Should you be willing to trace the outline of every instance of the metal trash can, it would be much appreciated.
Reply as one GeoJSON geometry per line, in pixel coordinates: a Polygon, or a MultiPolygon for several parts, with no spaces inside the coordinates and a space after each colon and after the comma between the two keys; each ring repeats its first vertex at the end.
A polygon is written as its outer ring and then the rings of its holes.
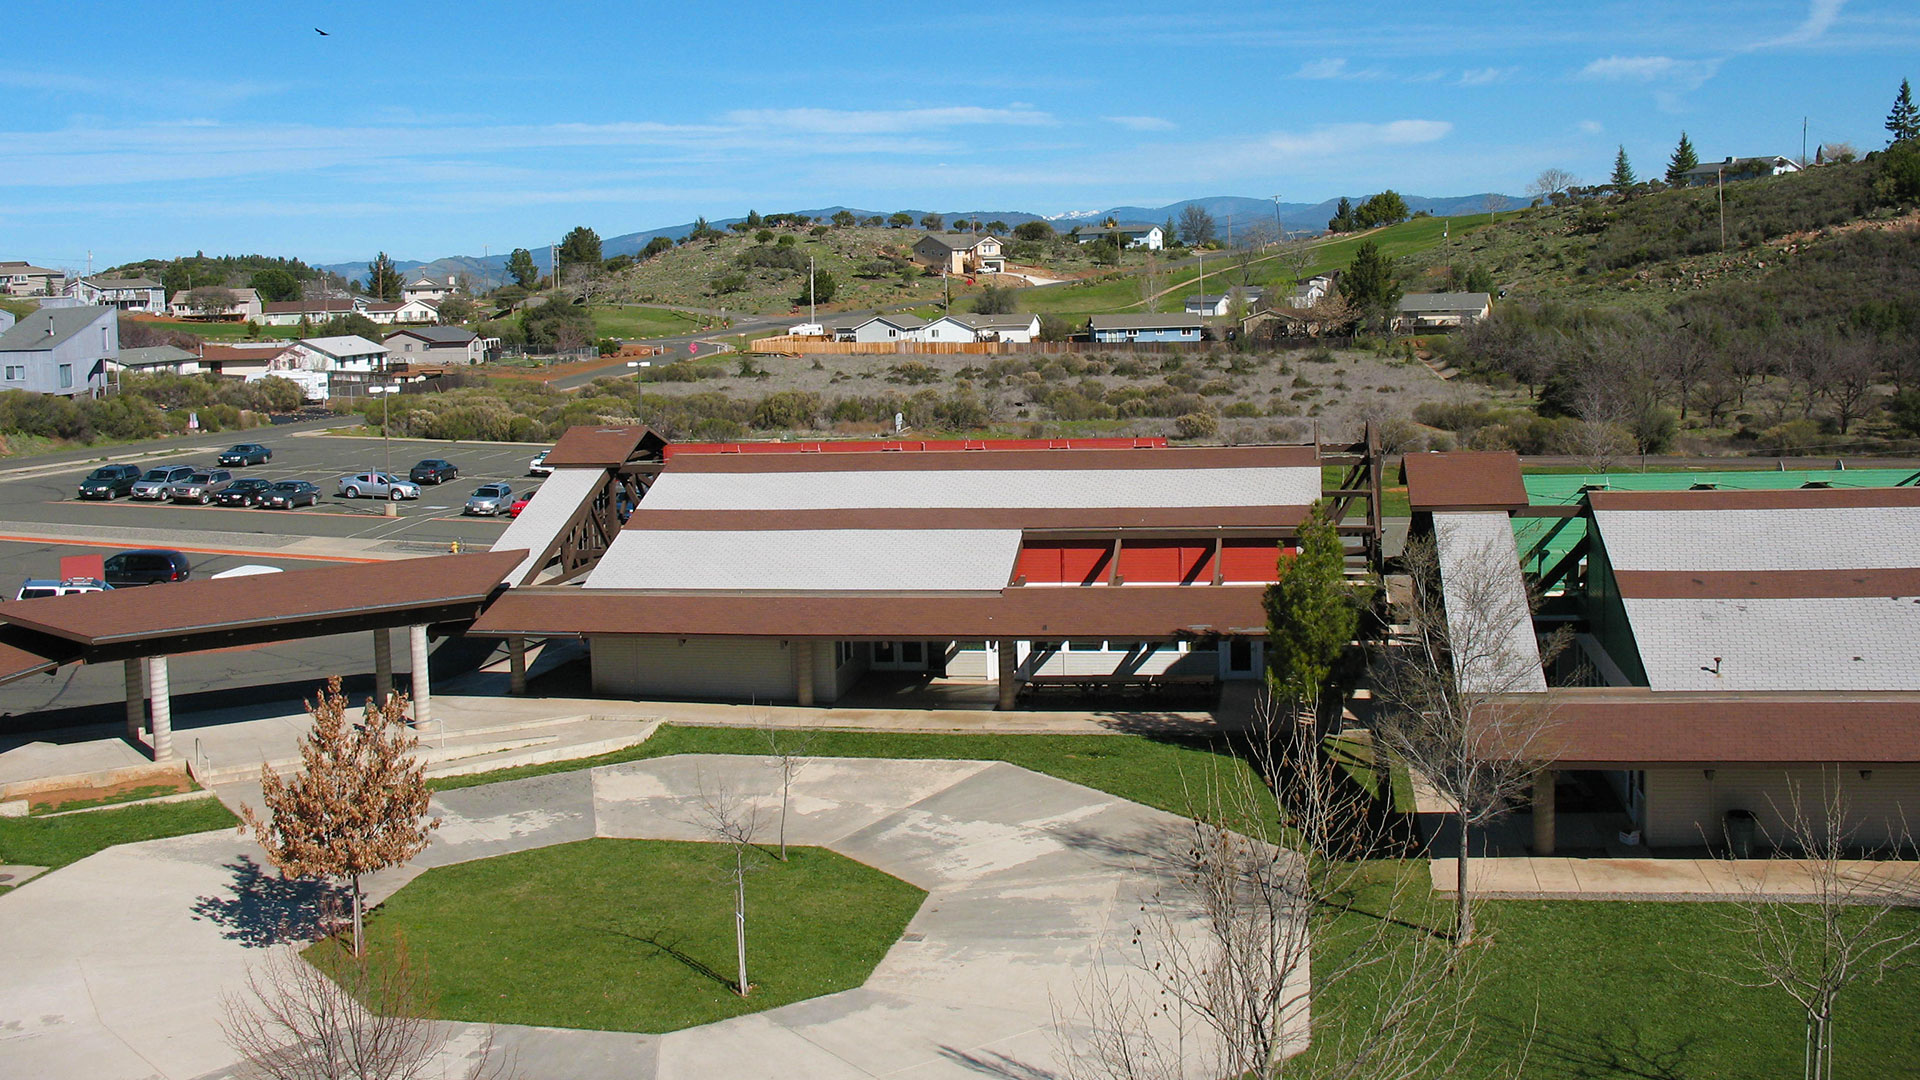
{"type": "Polygon", "coordinates": [[[1734,809],[1726,812],[1724,816],[1724,828],[1727,838],[1731,857],[1738,859],[1750,859],[1752,855],[1757,829],[1757,818],[1753,812],[1743,809],[1734,809]]]}

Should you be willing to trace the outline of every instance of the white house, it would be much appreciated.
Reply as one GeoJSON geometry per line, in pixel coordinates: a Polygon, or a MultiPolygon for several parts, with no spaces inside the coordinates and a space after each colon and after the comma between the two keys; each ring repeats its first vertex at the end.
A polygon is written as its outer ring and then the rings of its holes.
{"type": "Polygon", "coordinates": [[[95,305],[38,310],[20,318],[13,327],[0,336],[0,390],[15,390],[72,397],[97,394],[108,385],[108,368],[119,353],[117,312],[114,308],[95,305]]]}
{"type": "Polygon", "coordinates": [[[395,311],[391,322],[398,324],[426,324],[437,323],[440,318],[438,299],[410,298],[403,301],[395,311]]]}
{"type": "Polygon", "coordinates": [[[264,325],[279,326],[298,326],[303,320],[311,324],[323,323],[330,319],[357,311],[355,299],[341,297],[264,303],[259,319],[264,325]]]}
{"type": "Polygon", "coordinates": [[[1006,342],[1031,342],[1038,337],[1040,326],[1039,316],[1030,314],[967,314],[945,315],[928,323],[919,331],[918,340],[935,343],[965,343],[989,341],[1006,342]]]}
{"type": "Polygon", "coordinates": [[[499,338],[483,338],[462,327],[429,326],[399,330],[385,336],[384,343],[391,361],[418,364],[470,365],[487,361],[497,355],[500,343],[499,338]]]}
{"type": "Polygon", "coordinates": [[[1209,294],[1189,295],[1185,300],[1184,309],[1187,313],[1208,316],[1221,316],[1229,313],[1236,298],[1240,299],[1249,313],[1258,307],[1266,295],[1264,289],[1236,287],[1221,294],[1209,294]]]}
{"type": "Polygon", "coordinates": [[[226,290],[233,298],[232,302],[224,306],[204,310],[193,302],[194,298],[190,290],[176,290],[169,303],[169,311],[174,318],[183,319],[251,322],[259,320],[262,313],[262,303],[256,290],[249,288],[231,288],[226,290]]]}
{"type": "Polygon", "coordinates": [[[84,305],[110,307],[120,311],[135,311],[158,315],[167,315],[168,307],[164,287],[159,283],[143,277],[116,279],[96,278],[78,278],[64,287],[64,294],[84,305]]]}
{"type": "Polygon", "coordinates": [[[315,371],[368,373],[384,370],[387,365],[390,351],[387,347],[355,335],[299,339],[291,347],[302,369],[315,371]]]}
{"type": "Polygon", "coordinates": [[[146,373],[197,374],[203,370],[199,354],[173,345],[154,346],[121,349],[110,366],[119,370],[146,373]]]}
{"type": "Polygon", "coordinates": [[[1729,157],[1718,163],[1704,163],[1684,172],[1682,182],[1685,186],[1712,186],[1722,181],[1733,182],[1801,171],[1800,165],[1790,158],[1776,155],[1770,156],[1739,158],[1729,157]]]}
{"type": "Polygon", "coordinates": [[[459,290],[457,278],[450,276],[444,279],[438,279],[427,276],[421,276],[402,285],[402,301],[424,300],[436,303],[456,294],[459,290]]]}
{"type": "Polygon", "coordinates": [[[49,296],[61,293],[65,282],[65,276],[63,271],[33,265],[25,261],[0,261],[0,291],[11,296],[49,296]]]}
{"type": "Polygon", "coordinates": [[[1303,310],[1314,306],[1326,297],[1333,289],[1335,278],[1333,271],[1316,275],[1296,285],[1288,295],[1287,302],[1289,307],[1303,310]]]}
{"type": "Polygon", "coordinates": [[[911,315],[890,314],[874,316],[856,324],[849,329],[840,327],[837,340],[863,343],[884,343],[920,340],[919,333],[927,324],[926,320],[911,315]]]}
{"type": "Polygon", "coordinates": [[[1117,233],[1123,238],[1125,247],[1131,249],[1159,250],[1163,248],[1165,238],[1162,226],[1140,223],[1114,225],[1080,224],[1072,238],[1081,244],[1095,242],[1117,233]]]}
{"type": "Polygon", "coordinates": [[[1452,329],[1468,326],[1490,315],[1492,299],[1489,293],[1411,293],[1405,295],[1398,304],[1394,321],[1395,329],[1404,332],[1434,329],[1452,329]]]}

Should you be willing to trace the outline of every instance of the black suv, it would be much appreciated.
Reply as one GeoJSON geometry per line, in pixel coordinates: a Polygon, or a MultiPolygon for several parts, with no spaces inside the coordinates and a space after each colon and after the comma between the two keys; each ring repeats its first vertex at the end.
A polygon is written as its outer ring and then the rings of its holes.
{"type": "Polygon", "coordinates": [[[271,460],[274,451],[262,445],[249,443],[236,445],[220,453],[217,459],[218,464],[228,466],[247,466],[266,463],[271,460]]]}
{"type": "Polygon", "coordinates": [[[117,588],[188,580],[191,567],[186,557],[179,551],[167,549],[142,549],[118,553],[104,560],[104,571],[107,582],[117,588]]]}
{"type": "Polygon", "coordinates": [[[111,500],[122,495],[130,495],[134,483],[140,478],[142,470],[137,466],[129,464],[114,464],[99,467],[80,482],[78,489],[78,498],[83,499],[97,498],[111,500]]]}
{"type": "Polygon", "coordinates": [[[410,469],[408,476],[413,482],[421,484],[439,484],[459,477],[458,468],[450,462],[443,459],[427,459],[419,462],[410,469]]]}

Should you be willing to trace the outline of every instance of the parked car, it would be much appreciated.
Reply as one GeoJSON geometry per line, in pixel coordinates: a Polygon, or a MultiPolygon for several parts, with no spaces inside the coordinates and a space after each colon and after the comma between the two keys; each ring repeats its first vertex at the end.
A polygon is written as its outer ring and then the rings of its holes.
{"type": "Polygon", "coordinates": [[[27,579],[16,594],[16,600],[25,600],[90,592],[111,591],[113,586],[101,580],[89,578],[69,579],[27,579]]]}
{"type": "Polygon", "coordinates": [[[512,493],[510,485],[503,483],[490,483],[478,487],[467,501],[463,510],[465,515],[496,516],[506,510],[511,501],[512,493]]]}
{"type": "Polygon", "coordinates": [[[176,481],[168,488],[168,497],[177,502],[196,502],[202,505],[211,504],[232,482],[232,473],[224,468],[189,474],[186,478],[176,481]]]}
{"type": "Polygon", "coordinates": [[[272,459],[273,451],[266,446],[252,443],[242,443],[229,448],[218,455],[217,463],[221,465],[234,466],[246,466],[264,464],[272,459]]]}
{"type": "Polygon", "coordinates": [[[527,506],[532,496],[529,494],[517,496],[508,509],[507,513],[510,518],[517,518],[527,506]]]}
{"type": "Polygon", "coordinates": [[[409,479],[416,483],[440,484],[458,478],[459,474],[457,467],[450,462],[443,459],[425,459],[413,466],[409,473],[409,479]]]}
{"type": "Polygon", "coordinates": [[[371,497],[395,500],[419,498],[421,491],[418,485],[381,472],[368,472],[339,478],[337,482],[337,493],[347,498],[371,497]]]}
{"type": "Polygon", "coordinates": [[[107,583],[116,587],[139,586],[188,580],[190,573],[190,565],[185,555],[178,551],[169,549],[140,549],[117,553],[104,560],[104,572],[107,583]]]}
{"type": "Polygon", "coordinates": [[[219,505],[250,508],[262,505],[267,491],[273,486],[273,482],[262,478],[240,478],[233,481],[217,494],[216,501],[219,505]]]}
{"type": "Polygon", "coordinates": [[[133,499],[155,501],[164,500],[169,497],[169,490],[174,483],[202,470],[190,465],[178,465],[150,469],[131,487],[130,494],[133,499]]]}
{"type": "Polygon", "coordinates": [[[321,488],[309,482],[298,480],[284,480],[273,483],[263,494],[261,505],[269,508],[284,509],[317,505],[322,495],[321,488]]]}
{"type": "Polygon", "coordinates": [[[545,476],[552,474],[553,468],[545,463],[551,451],[550,449],[542,451],[530,461],[528,469],[530,475],[545,476]]]}
{"type": "Polygon", "coordinates": [[[110,501],[118,496],[131,494],[134,484],[141,479],[140,467],[129,464],[110,464],[97,468],[79,483],[77,497],[81,499],[101,498],[110,501]]]}

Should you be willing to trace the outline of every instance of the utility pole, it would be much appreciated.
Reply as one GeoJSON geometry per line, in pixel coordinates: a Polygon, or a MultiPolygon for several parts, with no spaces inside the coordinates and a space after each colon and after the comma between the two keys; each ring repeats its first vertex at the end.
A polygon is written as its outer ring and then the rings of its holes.
{"type": "Polygon", "coordinates": [[[1802,154],[1800,162],[1803,169],[1810,163],[1807,154],[1807,148],[1808,118],[1803,115],[1803,141],[1802,154]]]}
{"type": "Polygon", "coordinates": [[[815,257],[809,256],[809,323],[813,324],[817,322],[815,310],[816,305],[815,286],[815,257]]]}
{"type": "Polygon", "coordinates": [[[1271,198],[1274,204],[1276,227],[1276,244],[1282,246],[1285,242],[1285,231],[1281,216],[1280,202],[1281,196],[1275,193],[1271,198]]]}
{"type": "Polygon", "coordinates": [[[1720,224],[1720,250],[1724,252],[1726,244],[1726,228],[1724,194],[1724,162],[1717,171],[1717,196],[1720,224]]]}

